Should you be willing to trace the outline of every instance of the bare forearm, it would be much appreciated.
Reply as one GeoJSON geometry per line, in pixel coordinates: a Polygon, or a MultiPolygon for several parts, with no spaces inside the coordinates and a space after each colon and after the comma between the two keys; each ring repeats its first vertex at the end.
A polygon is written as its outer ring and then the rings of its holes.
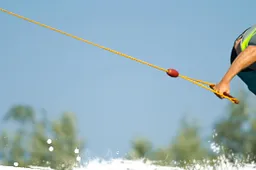
{"type": "Polygon", "coordinates": [[[233,78],[235,76],[242,70],[249,66],[255,62],[256,62],[256,47],[254,46],[249,46],[245,51],[241,52],[238,56],[234,61],[229,69],[225,75],[222,80],[222,82],[229,83],[233,78]]]}

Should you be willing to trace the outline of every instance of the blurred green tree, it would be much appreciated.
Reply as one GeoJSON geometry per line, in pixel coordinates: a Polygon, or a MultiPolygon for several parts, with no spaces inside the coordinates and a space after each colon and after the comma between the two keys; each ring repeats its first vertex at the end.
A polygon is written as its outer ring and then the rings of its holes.
{"type": "Polygon", "coordinates": [[[53,141],[52,145],[54,149],[52,153],[51,167],[54,168],[61,169],[65,170],[70,169],[76,164],[78,156],[79,153],[74,152],[79,150],[81,152],[84,148],[85,144],[84,141],[78,139],[77,132],[77,125],[75,117],[73,113],[66,112],[61,115],[60,120],[54,121],[52,123],[52,127],[53,141]]]}
{"type": "Polygon", "coordinates": [[[181,126],[179,131],[178,129],[177,135],[174,139],[170,145],[169,150],[172,156],[171,158],[175,161],[179,163],[181,165],[187,165],[194,162],[191,161],[202,161],[202,160],[207,158],[208,156],[208,152],[206,148],[204,147],[203,142],[200,136],[200,129],[198,125],[195,121],[190,122],[185,116],[181,121],[181,126]]]}
{"type": "Polygon", "coordinates": [[[9,152],[9,137],[7,131],[3,130],[1,135],[0,138],[0,156],[1,164],[5,164],[6,165],[8,164],[9,152]]]}
{"type": "Polygon", "coordinates": [[[49,146],[47,143],[48,138],[47,137],[47,133],[45,123],[46,122],[42,121],[36,124],[33,132],[32,133],[30,140],[30,145],[31,147],[29,148],[30,158],[29,163],[30,165],[39,166],[45,167],[50,166],[50,162],[51,154],[49,151],[49,146]]]}
{"type": "Polygon", "coordinates": [[[34,123],[35,121],[35,112],[31,106],[23,105],[13,105],[5,115],[3,119],[6,121],[12,120],[17,122],[20,123],[21,127],[22,127],[27,123],[34,123]]]}
{"type": "Polygon", "coordinates": [[[132,150],[128,156],[128,158],[133,159],[148,159],[159,165],[175,165],[173,164],[187,165],[194,160],[200,161],[208,157],[208,150],[204,147],[199,131],[199,127],[195,121],[190,122],[184,117],[181,122],[181,126],[176,136],[173,140],[169,146],[161,148],[153,149],[152,145],[150,141],[144,138],[138,138],[132,141],[132,150]]]}
{"type": "Polygon", "coordinates": [[[217,144],[223,147],[223,153],[230,161],[234,161],[234,159],[246,161],[249,154],[252,158],[256,153],[254,152],[256,137],[256,132],[254,128],[255,124],[255,119],[253,116],[256,112],[252,112],[249,106],[249,102],[248,95],[245,91],[242,90],[239,96],[240,101],[240,105],[229,104],[227,112],[225,112],[225,117],[215,123],[214,128],[217,134],[214,140],[217,144]]]}
{"type": "Polygon", "coordinates": [[[17,162],[19,166],[26,167],[26,162],[27,160],[26,155],[26,151],[23,145],[24,137],[21,133],[17,133],[14,137],[11,144],[10,149],[10,155],[8,163],[8,165],[14,165],[15,162],[17,162]]]}
{"type": "Polygon", "coordinates": [[[77,159],[83,151],[84,147],[84,141],[78,139],[77,124],[74,113],[63,113],[60,119],[49,121],[45,113],[40,121],[36,119],[36,112],[34,112],[33,108],[29,106],[15,105],[8,111],[3,120],[7,121],[11,121],[18,122],[20,125],[16,133],[12,134],[12,133],[3,131],[1,135],[0,148],[0,155],[2,158],[2,164],[7,165],[13,165],[15,161],[20,165],[18,166],[26,167],[30,165],[46,167],[50,167],[58,170],[59,169],[67,170],[72,168],[77,162],[77,159]],[[50,137],[53,143],[46,143],[50,137]],[[25,128],[25,125],[31,125],[31,128],[25,128]],[[79,149],[79,153],[75,152],[79,149]],[[28,133],[29,130],[32,133],[28,133]]]}
{"type": "Polygon", "coordinates": [[[131,147],[132,149],[128,155],[127,159],[145,159],[145,158],[147,159],[152,150],[152,145],[150,141],[145,138],[141,137],[139,137],[131,141],[131,147]]]}
{"type": "Polygon", "coordinates": [[[154,163],[154,164],[158,165],[165,166],[171,165],[173,160],[173,156],[168,147],[167,148],[161,147],[163,148],[158,148],[153,150],[150,155],[150,161],[151,159],[154,163]]]}
{"type": "Polygon", "coordinates": [[[250,154],[251,159],[247,161],[252,161],[256,162],[256,117],[255,119],[256,115],[255,116],[255,117],[252,118],[252,121],[250,121],[250,132],[249,130],[250,137],[250,141],[252,146],[251,151],[251,156],[250,154]]]}
{"type": "MultiPolygon", "coordinates": [[[[8,122],[12,121],[16,123],[20,123],[18,128],[14,134],[8,135],[8,143],[5,147],[1,152],[5,152],[5,155],[9,155],[5,158],[7,160],[3,161],[8,165],[13,165],[16,161],[20,167],[21,166],[25,167],[28,156],[26,150],[28,149],[26,145],[27,135],[28,135],[27,131],[30,129],[26,128],[28,125],[32,126],[35,122],[35,113],[32,107],[31,107],[27,105],[13,105],[7,112],[4,116],[2,121],[8,122]]],[[[4,133],[6,134],[2,133],[2,135],[7,136],[7,132],[4,133]]]]}

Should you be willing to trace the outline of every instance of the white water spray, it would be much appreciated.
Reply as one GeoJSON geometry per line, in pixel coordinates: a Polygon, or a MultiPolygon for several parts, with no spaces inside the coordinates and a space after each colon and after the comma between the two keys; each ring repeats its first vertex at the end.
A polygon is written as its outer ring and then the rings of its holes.
{"type": "MultiPolygon", "coordinates": [[[[72,170],[186,170],[242,170],[256,170],[256,165],[253,161],[251,164],[245,164],[237,160],[236,159],[234,163],[230,163],[227,158],[220,153],[224,150],[221,146],[212,141],[208,141],[210,147],[212,151],[218,155],[217,159],[212,161],[213,164],[210,163],[211,161],[206,159],[200,162],[193,161],[193,164],[185,168],[181,168],[176,166],[160,166],[155,164],[156,162],[147,161],[141,160],[127,160],[119,158],[112,159],[108,161],[103,159],[95,158],[88,161],[83,164],[82,159],[80,156],[80,152],[79,148],[74,148],[74,152],[76,155],[76,159],[77,163],[72,170]]],[[[0,166],[0,170],[30,170],[34,169],[41,170],[51,170],[50,168],[34,167],[28,169],[24,168],[19,168],[19,162],[14,162],[12,167],[0,166]]],[[[45,142],[49,145],[49,151],[53,153],[54,149],[52,145],[52,141],[53,140],[49,139],[45,142]]],[[[214,132],[212,137],[215,138],[218,134],[214,132]]],[[[119,151],[116,151],[115,154],[119,156],[119,151]]],[[[112,154],[107,153],[110,158],[112,154]]],[[[173,165],[179,165],[174,162],[173,165]]],[[[232,156],[234,155],[229,155],[232,156]]]]}

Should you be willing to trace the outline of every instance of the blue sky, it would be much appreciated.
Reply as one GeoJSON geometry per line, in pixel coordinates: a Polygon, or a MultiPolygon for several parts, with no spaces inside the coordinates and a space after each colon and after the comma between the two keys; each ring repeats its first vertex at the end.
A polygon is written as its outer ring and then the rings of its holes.
{"type": "MultiPolygon", "coordinates": [[[[0,43],[1,48],[0,63],[1,92],[0,105],[0,116],[4,115],[8,108],[15,104],[28,104],[39,110],[44,107],[51,118],[57,118],[64,111],[71,111],[76,113],[80,136],[86,138],[88,150],[97,155],[104,155],[108,150],[119,151],[122,155],[130,149],[130,140],[137,136],[143,136],[148,138],[157,146],[167,145],[175,134],[181,118],[185,114],[198,119],[205,135],[210,135],[213,123],[222,116],[229,101],[216,98],[212,93],[181,79],[172,79],[162,72],[73,39],[1,12],[0,17],[1,22],[0,43]]],[[[218,82],[229,66],[229,58],[233,40],[245,29],[254,23],[254,9],[256,1],[250,0],[244,2],[227,0],[205,1],[164,0],[160,1],[138,1],[134,0],[124,1],[111,0],[105,1],[96,0],[92,1],[78,0],[74,1],[62,0],[27,1],[7,0],[1,0],[1,7],[8,10],[113,49],[133,56],[165,68],[174,68],[184,75],[212,82],[218,82]]],[[[245,87],[237,77],[233,80],[231,92],[235,92],[239,87],[245,87]]]]}

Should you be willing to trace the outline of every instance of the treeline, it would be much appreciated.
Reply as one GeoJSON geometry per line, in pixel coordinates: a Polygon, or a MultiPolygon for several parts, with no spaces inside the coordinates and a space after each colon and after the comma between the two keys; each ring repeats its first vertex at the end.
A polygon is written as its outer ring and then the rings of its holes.
{"type": "Polygon", "coordinates": [[[200,135],[200,128],[198,123],[190,120],[190,122],[185,119],[182,120],[180,128],[173,140],[170,142],[169,146],[158,148],[154,147],[150,141],[144,138],[136,139],[132,142],[132,150],[127,157],[129,159],[142,159],[154,161],[162,165],[173,165],[186,166],[194,163],[194,161],[204,163],[216,163],[220,156],[224,157],[231,162],[238,161],[246,163],[256,162],[256,110],[249,106],[248,96],[243,90],[240,94],[239,99],[241,100],[239,105],[229,104],[227,110],[223,111],[223,115],[221,119],[216,121],[213,127],[213,134],[209,134],[209,138],[203,139],[200,135]]]}
{"type": "MultiPolygon", "coordinates": [[[[168,146],[162,147],[154,147],[149,140],[142,138],[133,140],[131,144],[131,150],[125,159],[142,159],[154,161],[158,164],[165,165],[170,165],[179,164],[179,166],[186,165],[195,161],[213,160],[217,158],[218,154],[223,154],[231,161],[238,160],[251,162],[256,160],[256,112],[250,108],[248,99],[246,93],[241,93],[240,98],[241,102],[239,105],[229,104],[227,110],[223,111],[223,117],[214,124],[213,128],[216,134],[213,139],[210,133],[208,139],[203,139],[200,134],[200,128],[198,123],[194,121],[182,120],[180,128],[168,146]],[[222,147],[210,148],[209,140],[218,144],[222,147]],[[217,151],[213,153],[214,148],[217,151]]],[[[16,126],[16,131],[1,130],[0,143],[0,156],[1,164],[13,166],[16,161],[19,166],[25,167],[29,165],[48,167],[55,169],[71,169],[78,161],[85,148],[85,141],[79,138],[77,132],[77,124],[74,113],[63,113],[58,120],[49,120],[46,113],[37,114],[31,106],[21,105],[15,105],[9,109],[3,118],[4,123],[9,122],[16,126]],[[41,117],[37,116],[44,115],[41,117]]]]}
{"type": "Polygon", "coordinates": [[[9,122],[17,126],[16,131],[12,132],[7,130],[1,130],[0,143],[0,156],[1,164],[11,166],[20,166],[22,167],[33,166],[50,167],[56,169],[61,169],[65,170],[70,169],[79,161],[81,151],[84,149],[85,145],[84,141],[77,136],[77,130],[75,116],[73,113],[63,113],[59,119],[51,121],[47,119],[46,113],[40,114],[36,114],[35,110],[31,106],[21,105],[12,106],[3,119],[5,123],[9,122]],[[39,115],[43,115],[41,118],[35,117],[39,115]]]}

